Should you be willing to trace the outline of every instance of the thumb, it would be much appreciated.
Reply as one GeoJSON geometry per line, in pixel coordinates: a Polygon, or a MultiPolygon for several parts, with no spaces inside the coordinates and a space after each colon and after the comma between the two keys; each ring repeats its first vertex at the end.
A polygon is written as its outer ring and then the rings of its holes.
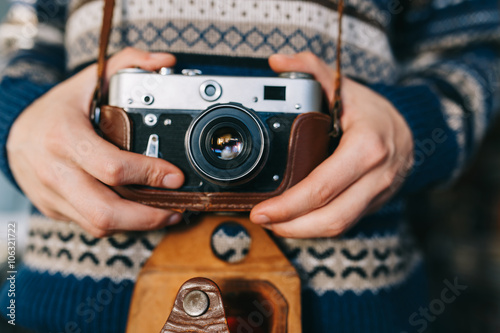
{"type": "MultiPolygon", "coordinates": [[[[119,70],[127,68],[132,68],[136,67],[151,71],[157,70],[163,67],[171,67],[175,65],[176,59],[172,54],[166,53],[153,53],[129,47],[121,51],[114,55],[106,62],[106,66],[103,91],[106,92],[109,81],[112,75],[116,74],[119,70]]],[[[82,71],[71,79],[77,90],[81,91],[82,101],[82,105],[84,109],[88,109],[88,105],[92,97],[97,80],[97,65],[93,64],[82,71]]]]}

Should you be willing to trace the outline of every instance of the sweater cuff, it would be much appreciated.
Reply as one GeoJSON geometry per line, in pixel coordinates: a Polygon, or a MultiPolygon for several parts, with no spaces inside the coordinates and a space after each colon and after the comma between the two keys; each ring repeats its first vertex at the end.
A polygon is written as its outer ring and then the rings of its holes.
{"type": "Polygon", "coordinates": [[[412,133],[414,142],[414,163],[412,168],[406,176],[400,193],[412,193],[449,180],[454,176],[458,168],[459,147],[457,143],[457,133],[452,130],[446,120],[439,97],[427,85],[403,86],[391,86],[383,84],[371,84],[370,88],[390,101],[405,119],[412,133]]]}
{"type": "Polygon", "coordinates": [[[39,97],[43,95],[55,85],[53,84],[46,84],[42,85],[23,79],[16,79],[5,77],[0,84],[0,169],[5,175],[8,180],[20,191],[21,191],[14,178],[10,169],[7,157],[6,145],[11,126],[24,109],[25,109],[39,97]]]}

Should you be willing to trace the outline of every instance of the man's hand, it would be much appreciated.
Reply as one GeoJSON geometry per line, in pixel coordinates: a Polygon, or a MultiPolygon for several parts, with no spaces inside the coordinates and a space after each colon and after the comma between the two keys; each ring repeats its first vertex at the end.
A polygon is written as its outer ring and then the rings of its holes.
{"type": "MultiPolygon", "coordinates": [[[[342,85],[343,113],[341,117],[341,124],[344,132],[339,145],[335,152],[302,181],[281,195],[258,204],[252,211],[250,217],[252,221],[270,229],[276,234],[284,237],[299,238],[329,237],[339,235],[358,221],[365,213],[374,211],[387,202],[402,183],[402,179],[413,164],[413,138],[407,123],[390,102],[370,89],[344,77],[342,85]]],[[[329,99],[333,98],[335,71],[311,53],[301,53],[293,56],[274,55],[268,59],[271,67],[275,72],[297,71],[310,73],[320,82],[329,99]]]]}
{"type": "MultiPolygon", "coordinates": [[[[89,106],[96,80],[96,65],[92,65],[76,75],[55,87],[27,108],[15,122],[8,137],[7,148],[9,164],[13,174],[20,187],[36,207],[45,215],[63,221],[73,221],[95,236],[100,237],[119,231],[132,230],[148,230],[160,228],[180,221],[182,215],[169,211],[150,207],[122,199],[106,185],[142,184],[156,187],[177,188],[183,184],[184,176],[178,168],[163,160],[123,151],[99,137],[95,132],[89,120],[89,106]]],[[[163,53],[149,53],[130,48],[120,52],[108,61],[106,83],[111,75],[124,68],[137,66],[147,70],[153,70],[174,65],[175,59],[172,55],[163,53]]]]}

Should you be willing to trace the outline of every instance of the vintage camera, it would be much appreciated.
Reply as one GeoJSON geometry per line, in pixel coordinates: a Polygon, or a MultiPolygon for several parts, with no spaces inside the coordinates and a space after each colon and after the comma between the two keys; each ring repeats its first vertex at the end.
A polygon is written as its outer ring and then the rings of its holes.
{"type": "MultiPolygon", "coordinates": [[[[322,92],[320,84],[308,74],[295,72],[281,74],[277,77],[205,76],[198,70],[186,69],[180,74],[174,74],[171,68],[162,68],[158,73],[135,68],[121,70],[111,78],[109,92],[109,104],[124,109],[132,122],[131,148],[134,152],[164,159],[179,167],[185,173],[186,181],[178,191],[185,192],[272,192],[278,188],[285,173],[291,131],[294,120],[303,113],[322,110],[322,92]]],[[[307,159],[308,151],[303,151],[303,157],[307,159]]]]}

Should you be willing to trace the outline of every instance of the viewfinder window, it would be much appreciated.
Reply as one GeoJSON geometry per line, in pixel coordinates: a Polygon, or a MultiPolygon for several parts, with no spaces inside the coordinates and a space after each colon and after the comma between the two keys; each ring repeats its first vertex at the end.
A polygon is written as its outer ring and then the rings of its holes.
{"type": "Polygon", "coordinates": [[[264,100],[282,100],[282,101],[286,100],[286,87],[282,86],[265,86],[264,89],[264,100]]]}

